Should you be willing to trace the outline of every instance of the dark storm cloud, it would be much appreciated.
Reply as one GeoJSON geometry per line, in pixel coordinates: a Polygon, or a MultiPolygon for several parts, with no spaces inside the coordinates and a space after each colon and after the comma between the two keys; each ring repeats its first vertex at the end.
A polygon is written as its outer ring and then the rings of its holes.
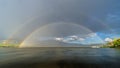
{"type": "Polygon", "coordinates": [[[3,12],[0,12],[2,16],[0,16],[0,18],[3,20],[0,22],[3,22],[1,27],[0,27],[1,29],[4,28],[3,30],[5,31],[6,35],[10,35],[17,31],[16,35],[15,33],[14,36],[16,38],[21,38],[25,37],[35,30],[39,28],[44,25],[53,23],[64,22],[70,23],[72,22],[76,24],[84,26],[95,32],[104,31],[110,30],[109,29],[109,24],[106,28],[106,22],[104,22],[107,14],[110,12],[112,12],[112,9],[110,8],[115,8],[115,6],[114,6],[117,2],[117,0],[20,0],[14,0],[8,1],[10,0],[4,0],[5,5],[3,9],[3,7],[0,7],[3,12]],[[28,23],[24,22],[28,19],[30,19],[36,17],[38,17],[32,21],[31,21],[28,23]],[[21,24],[25,24],[27,25],[23,25],[22,29],[19,30],[18,27],[19,24],[21,27],[21,24]],[[4,26],[8,25],[7,26],[7,27],[4,26]],[[31,18],[29,18],[30,16],[31,18]]]}
{"type": "Polygon", "coordinates": [[[90,29],[95,32],[97,31],[108,30],[109,24],[108,26],[104,24],[107,24],[100,18],[99,20],[100,15],[102,18],[106,18],[104,17],[105,13],[107,16],[108,10],[109,12],[110,5],[112,1],[108,0],[110,1],[98,0],[90,0],[92,1],[86,0],[58,0],[60,1],[56,0],[47,0],[45,1],[41,0],[40,2],[44,3],[42,4],[43,5],[38,8],[42,8],[42,10],[44,13],[39,12],[37,13],[39,16],[40,17],[36,20],[39,22],[43,22],[45,20],[46,23],[47,21],[49,25],[52,22],[58,22],[62,21],[67,22],[72,22],[77,24],[82,25],[90,29]],[[94,19],[94,15],[96,17],[98,17],[98,19],[94,19]],[[42,21],[38,19],[43,19],[43,21],[42,21]],[[99,15],[96,15],[97,14],[99,15]]]}

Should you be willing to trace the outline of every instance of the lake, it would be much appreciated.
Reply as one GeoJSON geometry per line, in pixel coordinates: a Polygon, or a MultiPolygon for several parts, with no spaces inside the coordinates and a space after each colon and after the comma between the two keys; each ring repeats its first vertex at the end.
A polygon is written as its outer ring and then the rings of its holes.
{"type": "Polygon", "coordinates": [[[56,47],[42,47],[40,48],[0,48],[0,68],[120,68],[120,49],[108,48],[94,48],[84,47],[86,48],[78,47],[60,47],[62,48],[56,47]]]}

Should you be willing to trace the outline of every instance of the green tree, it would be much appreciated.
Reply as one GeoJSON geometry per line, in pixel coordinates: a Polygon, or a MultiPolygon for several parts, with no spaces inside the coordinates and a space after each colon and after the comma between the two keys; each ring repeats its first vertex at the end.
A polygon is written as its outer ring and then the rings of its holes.
{"type": "Polygon", "coordinates": [[[114,39],[113,42],[112,42],[114,47],[116,47],[120,46],[120,38],[116,39],[114,39]]]}

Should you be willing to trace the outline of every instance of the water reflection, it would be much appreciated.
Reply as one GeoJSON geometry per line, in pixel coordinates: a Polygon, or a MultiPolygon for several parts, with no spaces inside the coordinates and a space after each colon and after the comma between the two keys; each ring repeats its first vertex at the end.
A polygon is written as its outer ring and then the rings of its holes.
{"type": "Polygon", "coordinates": [[[84,68],[88,67],[86,68],[120,68],[119,62],[120,58],[120,50],[118,49],[103,48],[97,49],[99,48],[94,49],[90,48],[69,48],[71,47],[63,48],[58,48],[52,47],[54,48],[23,48],[19,49],[9,48],[0,48],[0,68],[80,68],[80,67],[84,68]]]}

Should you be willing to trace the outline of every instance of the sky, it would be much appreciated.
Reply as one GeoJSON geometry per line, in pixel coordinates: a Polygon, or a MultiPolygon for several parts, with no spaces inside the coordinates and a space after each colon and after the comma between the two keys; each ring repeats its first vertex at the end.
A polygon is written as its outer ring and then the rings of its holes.
{"type": "MultiPolygon", "coordinates": [[[[120,3],[119,5],[120,1],[118,0],[0,0],[0,39],[18,39],[21,41],[37,30],[40,30],[41,27],[46,26],[46,29],[42,29],[43,33],[45,33],[51,29],[55,29],[57,30],[54,30],[52,34],[56,34],[56,36],[58,36],[57,34],[59,33],[60,35],[64,37],[65,36],[66,38],[68,33],[68,36],[75,35],[80,35],[85,30],[86,32],[89,28],[89,31],[87,32],[91,33],[91,32],[95,33],[102,39],[108,38],[120,37],[120,3]],[[60,26],[60,30],[57,26],[58,24],[57,25],[53,25],[51,26],[55,28],[49,28],[45,25],[53,24],[51,23],[62,23],[70,24],[72,23],[83,27],[86,29],[82,30],[80,29],[80,32],[75,26],[75,28],[69,27],[73,25],[64,26],[60,26]],[[68,30],[63,30],[67,28],[67,27],[74,30],[75,31],[68,30]],[[76,28],[77,29],[76,31],[75,29],[76,28]],[[57,31],[61,31],[59,32],[57,31]]],[[[63,25],[65,24],[61,24],[63,25]]]]}

